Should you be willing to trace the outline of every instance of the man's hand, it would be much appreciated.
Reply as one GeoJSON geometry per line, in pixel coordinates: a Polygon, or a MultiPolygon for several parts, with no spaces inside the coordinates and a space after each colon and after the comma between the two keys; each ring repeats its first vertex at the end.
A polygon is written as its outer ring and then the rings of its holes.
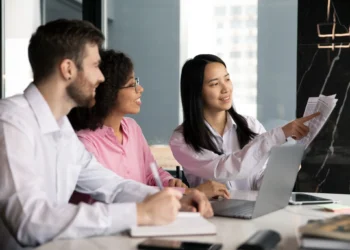
{"type": "Polygon", "coordinates": [[[181,211],[199,212],[202,216],[208,218],[213,216],[213,212],[212,207],[208,199],[205,194],[197,190],[194,189],[186,195],[180,200],[181,204],[181,211]]]}
{"type": "Polygon", "coordinates": [[[296,140],[300,140],[301,139],[309,133],[309,127],[303,124],[306,122],[320,115],[320,112],[318,112],[307,116],[296,119],[282,127],[282,129],[284,133],[286,138],[291,137],[296,140]]]}
{"type": "Polygon", "coordinates": [[[175,178],[171,179],[170,179],[168,183],[168,187],[175,187],[188,188],[188,186],[182,182],[182,180],[175,178]]]}
{"type": "Polygon", "coordinates": [[[182,197],[182,193],[177,190],[169,188],[165,188],[164,190],[153,195],[148,196],[143,202],[137,204],[137,219],[138,225],[162,225],[170,223],[175,220],[176,217],[181,206],[180,201],[179,201],[182,197]]]}
{"type": "Polygon", "coordinates": [[[205,181],[207,182],[203,183],[196,187],[194,188],[202,192],[209,198],[218,197],[220,196],[225,198],[228,199],[230,198],[230,194],[227,189],[225,185],[221,183],[214,181],[205,181]]]}

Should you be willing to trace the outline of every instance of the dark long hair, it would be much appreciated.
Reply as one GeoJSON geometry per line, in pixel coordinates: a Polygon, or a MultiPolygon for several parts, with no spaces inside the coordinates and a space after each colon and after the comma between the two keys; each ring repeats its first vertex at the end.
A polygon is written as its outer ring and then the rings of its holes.
{"type": "MultiPolygon", "coordinates": [[[[226,64],[217,56],[209,54],[201,54],[187,61],[183,66],[181,74],[181,95],[183,111],[183,124],[179,129],[183,134],[186,143],[192,147],[197,152],[202,152],[203,149],[207,149],[218,154],[224,153],[217,148],[216,144],[213,140],[213,135],[206,125],[204,117],[202,93],[205,68],[207,64],[215,62],[223,64],[226,68],[226,64]]],[[[237,134],[240,147],[242,148],[257,135],[248,126],[246,119],[241,115],[237,113],[232,106],[228,111],[231,116],[237,125],[237,134]]]]}
{"type": "Polygon", "coordinates": [[[84,129],[96,130],[97,128],[102,127],[105,119],[115,107],[117,100],[117,95],[121,87],[126,84],[129,77],[133,70],[133,64],[130,58],[126,54],[112,50],[108,50],[104,51],[100,51],[101,60],[100,69],[105,78],[105,82],[99,85],[96,90],[95,101],[96,101],[95,105],[91,108],[77,107],[71,110],[68,116],[74,130],[78,131],[84,129]]]}

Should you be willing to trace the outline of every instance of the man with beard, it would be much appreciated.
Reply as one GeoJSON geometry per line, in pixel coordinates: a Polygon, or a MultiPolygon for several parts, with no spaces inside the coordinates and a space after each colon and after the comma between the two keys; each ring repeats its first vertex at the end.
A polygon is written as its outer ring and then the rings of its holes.
{"type": "Polygon", "coordinates": [[[135,225],[160,225],[173,222],[180,208],[193,211],[197,209],[203,216],[210,217],[213,213],[210,204],[202,193],[195,192],[185,197],[178,191],[169,189],[160,192],[155,188],[122,178],[100,165],[77,138],[66,116],[74,106],[90,107],[94,105],[95,88],[105,80],[99,68],[100,57],[99,49],[104,39],[103,34],[91,24],[85,21],[60,19],[40,26],[30,39],[28,54],[33,73],[33,81],[21,95],[10,97],[0,101],[0,216],[10,232],[22,245],[36,245],[55,239],[68,239],[117,233],[126,230],[135,225]],[[75,205],[67,203],[74,190],[91,195],[97,202],[92,205],[82,203],[75,205]]]}

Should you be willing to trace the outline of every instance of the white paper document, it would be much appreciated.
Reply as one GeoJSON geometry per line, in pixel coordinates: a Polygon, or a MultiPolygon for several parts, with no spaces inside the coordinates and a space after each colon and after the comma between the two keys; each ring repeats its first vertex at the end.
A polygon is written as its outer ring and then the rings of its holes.
{"type": "Polygon", "coordinates": [[[308,126],[310,130],[307,136],[306,136],[297,142],[304,145],[306,149],[312,141],[317,135],[322,128],[332,112],[335,107],[338,100],[335,95],[327,96],[321,95],[318,97],[309,97],[303,116],[307,116],[320,111],[320,115],[305,123],[304,124],[308,126]]]}
{"type": "Polygon", "coordinates": [[[199,235],[216,234],[216,226],[200,215],[200,213],[188,212],[179,212],[179,213],[175,221],[167,225],[161,226],[135,226],[130,229],[130,233],[131,237],[139,237],[160,236],[195,235],[199,235]]]}

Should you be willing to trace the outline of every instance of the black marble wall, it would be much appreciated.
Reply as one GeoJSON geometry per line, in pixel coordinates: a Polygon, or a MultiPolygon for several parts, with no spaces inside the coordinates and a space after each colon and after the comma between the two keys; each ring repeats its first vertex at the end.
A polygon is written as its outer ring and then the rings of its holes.
{"type": "Polygon", "coordinates": [[[350,47],[350,36],[320,37],[317,28],[319,24],[321,34],[332,34],[334,29],[334,34],[349,33],[350,17],[350,0],[298,0],[298,44],[297,67],[297,118],[302,116],[309,97],[315,97],[321,94],[326,95],[336,94],[338,100],[337,105],[327,122],[313,142],[307,149],[307,154],[302,163],[302,168],[299,174],[296,187],[298,191],[309,192],[340,193],[350,193],[350,77],[350,48],[336,48],[340,46],[350,47]],[[320,46],[334,46],[334,48],[320,48],[320,46]]]}

